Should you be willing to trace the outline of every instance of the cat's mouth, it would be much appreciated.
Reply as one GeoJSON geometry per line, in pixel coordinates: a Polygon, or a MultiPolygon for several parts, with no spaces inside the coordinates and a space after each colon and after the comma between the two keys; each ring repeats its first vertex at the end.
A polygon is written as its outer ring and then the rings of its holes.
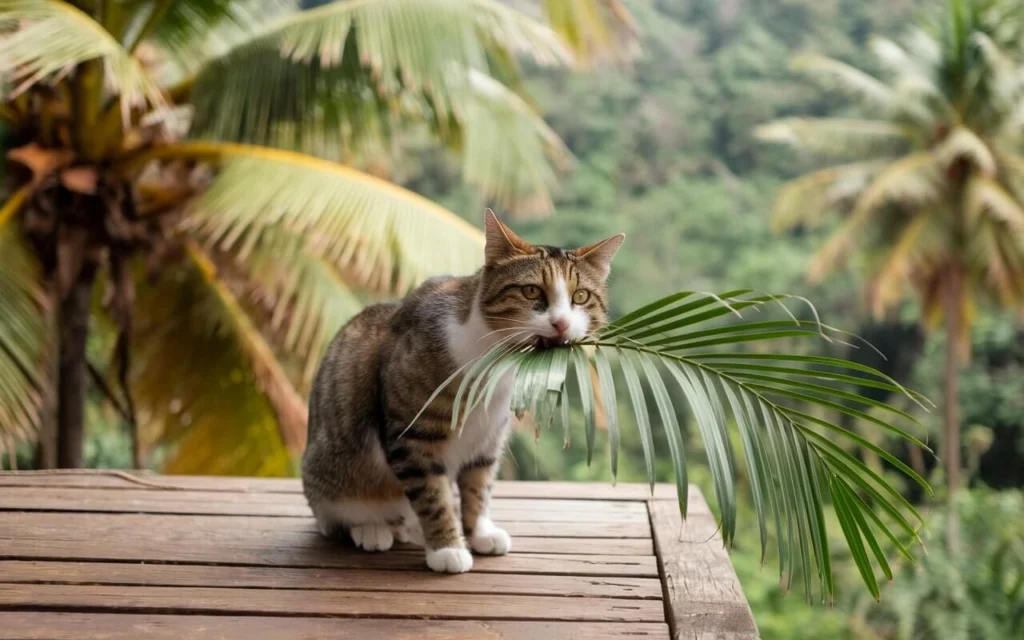
{"type": "Polygon", "coordinates": [[[536,336],[534,343],[535,348],[540,349],[547,349],[566,346],[571,342],[567,339],[564,339],[541,336],[536,336]]]}

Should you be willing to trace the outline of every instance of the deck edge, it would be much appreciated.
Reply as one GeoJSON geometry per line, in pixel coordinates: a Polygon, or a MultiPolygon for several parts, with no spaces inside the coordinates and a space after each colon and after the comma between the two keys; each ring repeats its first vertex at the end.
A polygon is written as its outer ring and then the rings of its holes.
{"type": "Polygon", "coordinates": [[[723,546],[717,524],[700,492],[691,484],[688,515],[685,525],[675,501],[652,499],[647,502],[659,574],[662,583],[665,614],[673,640],[710,637],[723,640],[752,640],[760,637],[751,611],[727,552],[723,546]]]}

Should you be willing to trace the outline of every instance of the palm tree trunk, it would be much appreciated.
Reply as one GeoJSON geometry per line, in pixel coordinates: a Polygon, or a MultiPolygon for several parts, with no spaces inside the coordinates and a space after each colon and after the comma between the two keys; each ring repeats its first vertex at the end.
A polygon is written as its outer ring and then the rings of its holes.
{"type": "Polygon", "coordinates": [[[86,346],[89,329],[89,317],[96,267],[88,263],[83,266],[80,274],[61,304],[59,323],[60,343],[57,395],[57,467],[62,468],[80,468],[83,464],[84,417],[87,368],[86,363],[86,346]]]}
{"type": "Polygon", "coordinates": [[[947,337],[944,389],[945,404],[944,409],[944,421],[943,456],[945,463],[947,486],[947,533],[949,550],[956,551],[959,547],[959,534],[958,519],[955,512],[955,498],[960,485],[961,462],[958,393],[958,377],[960,362],[959,343],[962,332],[963,278],[962,271],[957,267],[952,267],[946,286],[945,314],[947,337]]]}

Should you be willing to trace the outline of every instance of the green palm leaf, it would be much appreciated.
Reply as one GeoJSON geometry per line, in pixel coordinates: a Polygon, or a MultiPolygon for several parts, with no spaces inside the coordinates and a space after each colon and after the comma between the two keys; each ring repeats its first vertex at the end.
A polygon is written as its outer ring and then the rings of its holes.
{"type": "MultiPolygon", "coordinates": [[[[832,357],[707,350],[721,346],[752,347],[759,341],[781,337],[835,341],[844,334],[820,323],[795,320],[719,323],[718,318],[752,308],[768,308],[787,298],[742,290],[717,295],[684,292],[663,298],[627,315],[574,346],[545,350],[523,346],[488,352],[486,367],[469,366],[463,375],[457,398],[479,382],[478,395],[498,383],[494,377],[472,379],[504,363],[517,370],[514,396],[517,406],[534,406],[554,394],[553,402],[568,402],[565,383],[569,362],[577,372],[586,371],[588,350],[592,352],[604,398],[615,398],[615,382],[605,351],[616,351],[639,430],[649,474],[653,477],[654,450],[647,401],[652,399],[666,433],[684,515],[687,471],[676,405],[662,378],[673,381],[680,388],[704,442],[722,521],[723,539],[730,545],[737,529],[736,471],[729,429],[738,428],[748,471],[764,556],[771,537],[769,523],[774,523],[784,585],[802,575],[806,597],[832,598],[835,591],[823,508],[832,501],[843,533],[870,592],[878,598],[876,567],[888,578],[893,574],[876,535],[885,536],[903,556],[913,561],[908,540],[916,542],[923,519],[897,490],[836,442],[869,446],[908,478],[930,492],[927,482],[894,456],[837,423],[838,415],[868,422],[912,446],[928,448],[908,430],[921,426],[911,414],[881,402],[854,394],[842,386],[863,383],[899,392],[920,405],[923,399],[871,367],[832,357]]],[[[594,412],[596,401],[581,377],[579,401],[585,414],[594,412]]]]}
{"type": "Polygon", "coordinates": [[[33,440],[38,429],[42,390],[48,381],[42,365],[49,339],[43,306],[44,296],[39,265],[23,242],[15,221],[15,215],[22,205],[28,189],[15,193],[0,209],[0,254],[5,259],[0,270],[0,297],[4,302],[0,320],[0,454],[20,442],[33,440]]]}
{"type": "Polygon", "coordinates": [[[0,28],[19,27],[13,34],[0,40],[0,76],[17,74],[15,92],[20,92],[37,83],[89,60],[102,60],[106,80],[119,95],[124,106],[147,104],[158,106],[164,105],[162,94],[138,61],[104,27],[70,3],[51,0],[0,0],[0,28]]]}
{"type": "Polygon", "coordinates": [[[618,59],[629,59],[634,52],[632,40],[638,32],[638,26],[620,0],[543,0],[542,4],[549,23],[582,63],[590,63],[607,58],[618,59]]]}
{"type": "Polygon", "coordinates": [[[873,106],[888,110],[895,107],[896,97],[892,89],[883,82],[857,68],[827,57],[813,54],[805,54],[793,57],[790,68],[808,75],[830,88],[842,91],[873,106]]]}
{"type": "Polygon", "coordinates": [[[894,154],[906,150],[910,142],[907,130],[898,125],[882,121],[844,118],[810,118],[803,117],[777,120],[757,128],[754,135],[765,141],[785,143],[800,149],[824,155],[843,157],[871,156],[894,154]]]}
{"type": "Polygon", "coordinates": [[[423,123],[441,141],[462,152],[464,178],[493,203],[517,213],[547,214],[552,208],[549,192],[555,180],[555,169],[565,166],[569,153],[536,112],[494,76],[515,78],[514,55],[527,52],[543,63],[568,62],[570,58],[549,28],[492,0],[403,0],[399,2],[368,1],[340,2],[288,16],[271,25],[264,34],[211,62],[197,77],[191,95],[195,112],[192,136],[292,148],[335,160],[357,161],[364,156],[390,155],[396,146],[397,133],[423,123]]]}
{"type": "Polygon", "coordinates": [[[375,95],[390,98],[413,95],[427,96],[442,121],[448,118],[468,91],[467,74],[474,70],[488,74],[495,60],[526,53],[542,64],[563,64],[571,59],[552,30],[495,0],[362,0],[353,2],[338,2],[284,17],[268,26],[260,36],[231,50],[205,67],[196,80],[195,95],[198,121],[206,119],[206,111],[227,108],[234,117],[244,116],[246,104],[236,99],[241,96],[269,117],[251,122],[254,130],[288,120],[289,104],[315,104],[315,98],[330,98],[331,85],[340,85],[354,99],[373,102],[375,95]],[[304,66],[320,74],[296,73],[294,68],[266,65],[273,62],[267,53],[304,66]]]}
{"type": "Polygon", "coordinates": [[[211,259],[196,246],[187,246],[184,265],[165,274],[155,285],[141,288],[135,316],[133,342],[135,349],[131,386],[141,411],[148,417],[142,439],[152,445],[164,445],[169,452],[164,468],[167,472],[262,475],[287,475],[291,470],[291,456],[304,447],[306,407],[284,373],[274,354],[211,259]]]}
{"type": "Polygon", "coordinates": [[[335,267],[321,257],[306,251],[298,238],[289,234],[265,234],[248,254],[245,260],[235,259],[234,263],[253,289],[254,297],[268,312],[266,333],[274,339],[282,352],[298,360],[302,367],[302,380],[307,384],[311,383],[316,367],[330,342],[345,323],[364,306],[335,267]]]}
{"type": "Polygon", "coordinates": [[[332,261],[352,280],[379,290],[402,292],[434,274],[470,272],[479,266],[484,234],[459,217],[417,194],[349,167],[293,152],[242,145],[197,142],[172,145],[156,150],[149,158],[192,158],[218,161],[221,169],[212,185],[195,204],[189,218],[192,231],[199,237],[239,256],[243,261],[268,234],[285,234],[300,241],[306,251],[332,261]]]}

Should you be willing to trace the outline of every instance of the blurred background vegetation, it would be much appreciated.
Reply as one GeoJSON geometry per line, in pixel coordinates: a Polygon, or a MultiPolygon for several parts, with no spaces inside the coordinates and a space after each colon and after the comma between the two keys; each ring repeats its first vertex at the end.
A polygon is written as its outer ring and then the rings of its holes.
{"type": "MultiPolygon", "coordinates": [[[[824,89],[794,67],[795,55],[826,55],[887,81],[887,61],[872,44],[880,37],[903,43],[916,38],[915,28],[937,35],[958,7],[998,14],[1002,52],[1018,77],[1024,52],[1019,2],[922,0],[623,0],[638,32],[638,48],[622,46],[603,59],[593,51],[608,49],[570,26],[580,17],[550,10],[583,4],[519,0],[506,3],[554,25],[588,64],[576,71],[525,62],[504,80],[540,115],[572,155],[572,169],[550,169],[559,178],[530,191],[512,224],[527,240],[573,246],[625,230],[629,239],[615,261],[611,284],[613,316],[680,289],[719,291],[742,287],[804,295],[814,302],[825,321],[866,337],[886,355],[884,360],[868,350],[847,350],[843,355],[878,368],[944,406],[948,384],[944,377],[949,353],[946,327],[925,322],[932,300],[898,289],[881,308],[869,251],[838,266],[813,283],[807,277],[815,256],[845,224],[839,217],[781,227],[777,222],[782,185],[833,162],[850,150],[869,151],[869,157],[899,157],[892,140],[875,130],[811,131],[812,154],[763,139],[801,142],[802,131],[764,131],[765,124],[785,122],[798,127],[807,118],[840,117],[852,122],[879,115],[847,92],[824,89]],[[545,215],[549,185],[554,214],[545,215]]],[[[785,597],[771,558],[763,568],[749,501],[742,508],[734,562],[764,638],[947,639],[1024,638],[1024,337],[1020,324],[1020,258],[1006,257],[1008,293],[973,298],[961,341],[956,393],[964,489],[946,506],[946,473],[933,457],[916,457],[864,423],[849,426],[931,476],[942,500],[919,503],[930,524],[920,567],[903,567],[877,604],[863,591],[852,560],[837,541],[833,546],[840,595],[834,608],[809,606],[796,594],[785,597]],[[946,526],[951,512],[957,516],[959,532],[946,526]],[[962,542],[948,545],[951,530],[962,542]]],[[[185,337],[160,324],[167,317],[187,318],[196,303],[142,288],[137,299],[149,311],[137,321],[171,353],[144,353],[136,357],[131,389],[146,395],[138,416],[142,464],[152,469],[203,473],[289,473],[289,462],[273,417],[259,393],[249,406],[213,407],[215,415],[236,414],[227,433],[198,414],[197,400],[232,386],[255,384],[232,354],[206,362],[174,357],[185,337]],[[153,399],[152,387],[190,375],[198,381],[185,400],[165,395],[153,399]],[[205,425],[199,441],[193,425],[205,425]]],[[[481,153],[444,137],[430,125],[393,134],[354,164],[444,205],[478,227],[484,206],[497,201],[493,174],[475,182],[466,157],[481,153]]],[[[600,456],[588,467],[581,442],[563,450],[561,432],[534,433],[530,424],[520,425],[501,473],[505,478],[610,481],[609,461],[600,456]]],[[[83,464],[94,467],[133,467],[132,430],[101,384],[87,386],[83,464]]],[[[977,89],[958,107],[971,117],[1000,98],[1003,130],[971,130],[1012,145],[1011,160],[1019,155],[1024,95],[992,89],[992,96],[977,89]]],[[[644,480],[643,453],[625,405],[619,481],[644,480]]],[[[89,362],[105,363],[116,349],[117,327],[98,324],[86,345],[89,362]]],[[[922,177],[902,175],[888,205],[917,207],[922,177]]],[[[330,320],[336,327],[357,305],[389,294],[355,286],[330,320]]],[[[26,438],[0,464],[28,469],[38,463],[36,443],[26,438]]],[[[304,360],[290,361],[284,343],[270,341],[299,394],[303,391],[304,360]]],[[[220,332],[199,333],[198,353],[215,355],[233,347],[220,332]]],[[[930,443],[943,441],[942,410],[918,415],[930,430],[930,443]]],[[[1009,219],[1023,211],[1012,202],[980,207],[983,214],[1009,219]]],[[[252,290],[240,286],[231,290],[261,318],[252,290]]],[[[814,215],[843,203],[824,198],[804,206],[814,215]]],[[[927,66],[928,47],[909,50],[909,65],[927,66]]],[[[694,467],[690,477],[711,497],[709,478],[694,467]]],[[[1011,168],[997,174],[1011,192],[1019,186],[1011,168]]],[[[671,480],[671,464],[666,455],[657,466],[660,479],[671,480]]],[[[1007,239],[1020,248],[1024,233],[1010,224],[1007,239]]],[[[878,461],[858,451],[896,484],[901,480],[878,461]]],[[[854,244],[865,244],[875,229],[853,231],[854,244]]],[[[694,457],[701,456],[697,438],[688,438],[694,457]]],[[[957,153],[980,166],[969,147],[957,153]]],[[[876,247],[899,236],[891,228],[876,247]]],[[[902,487],[913,500],[924,500],[908,485],[902,487]]],[[[989,246],[984,255],[1001,255],[1004,248],[989,246]]],[[[964,244],[964,261],[978,248],[964,244]]],[[[897,279],[911,281],[910,266],[897,279]]]]}

